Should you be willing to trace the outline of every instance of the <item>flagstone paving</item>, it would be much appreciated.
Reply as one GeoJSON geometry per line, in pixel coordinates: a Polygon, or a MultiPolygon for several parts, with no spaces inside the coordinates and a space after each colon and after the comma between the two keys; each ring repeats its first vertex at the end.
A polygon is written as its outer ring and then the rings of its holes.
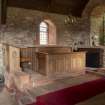
{"type": "MultiPolygon", "coordinates": [[[[42,86],[36,87],[31,90],[28,90],[27,93],[28,93],[27,96],[23,97],[22,102],[19,104],[16,99],[15,96],[11,95],[10,94],[6,89],[6,88],[1,89],[0,92],[0,105],[26,105],[26,104],[29,99],[30,103],[33,99],[34,101],[36,97],[47,93],[55,91],[61,89],[69,87],[75,85],[83,83],[89,81],[94,80],[100,78],[100,76],[95,75],[88,73],[88,74],[75,77],[69,77],[61,79],[56,80],[52,83],[42,86]]],[[[101,95],[96,96],[96,98],[91,98],[93,99],[88,100],[84,103],[77,104],[80,105],[105,105],[103,102],[104,102],[105,94],[103,94],[101,95]],[[93,104],[90,103],[94,102],[93,103],[93,104]],[[94,104],[97,103],[99,104],[94,104]]]]}
{"type": "Polygon", "coordinates": [[[96,96],[92,98],[78,104],[75,105],[105,105],[105,93],[103,93],[101,94],[96,96]]]}

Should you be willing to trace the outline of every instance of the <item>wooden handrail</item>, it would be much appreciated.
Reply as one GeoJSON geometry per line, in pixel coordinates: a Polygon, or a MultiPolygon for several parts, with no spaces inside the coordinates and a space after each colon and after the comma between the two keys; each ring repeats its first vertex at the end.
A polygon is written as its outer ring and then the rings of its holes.
{"type": "Polygon", "coordinates": [[[27,57],[21,57],[20,60],[20,62],[27,62],[31,61],[31,58],[27,57]]]}
{"type": "Polygon", "coordinates": [[[40,54],[47,54],[49,53],[43,52],[37,52],[40,54]]]}

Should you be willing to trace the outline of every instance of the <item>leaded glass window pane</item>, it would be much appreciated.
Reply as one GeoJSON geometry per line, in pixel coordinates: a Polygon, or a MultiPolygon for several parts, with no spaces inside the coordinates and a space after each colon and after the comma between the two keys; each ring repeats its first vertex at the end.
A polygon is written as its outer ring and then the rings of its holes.
{"type": "Polygon", "coordinates": [[[41,45],[45,45],[48,44],[48,27],[46,23],[44,22],[43,21],[40,25],[40,43],[41,45]]]}

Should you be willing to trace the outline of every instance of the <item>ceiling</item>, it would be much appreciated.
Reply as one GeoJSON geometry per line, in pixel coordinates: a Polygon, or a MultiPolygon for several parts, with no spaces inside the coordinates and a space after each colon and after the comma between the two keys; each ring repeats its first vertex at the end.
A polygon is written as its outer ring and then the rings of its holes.
{"type": "MultiPolygon", "coordinates": [[[[2,0],[2,6],[3,4],[2,8],[2,12],[6,12],[7,9],[5,8],[10,7],[16,7],[29,9],[38,10],[46,12],[55,13],[67,15],[73,14],[71,15],[80,17],[81,16],[84,9],[89,0],[2,0]]],[[[6,13],[2,13],[2,15],[6,15],[6,13]]],[[[5,16],[4,16],[5,19],[7,17],[5,16]]],[[[3,16],[2,18],[3,20],[3,16]]]]}

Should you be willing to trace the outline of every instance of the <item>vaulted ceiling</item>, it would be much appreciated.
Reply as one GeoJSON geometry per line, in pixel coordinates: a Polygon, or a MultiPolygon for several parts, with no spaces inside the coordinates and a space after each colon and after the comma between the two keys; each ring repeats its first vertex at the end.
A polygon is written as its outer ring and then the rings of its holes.
{"type": "Polygon", "coordinates": [[[80,17],[85,7],[89,0],[2,0],[2,19],[1,17],[2,23],[5,23],[6,21],[7,7],[16,7],[29,9],[38,10],[46,12],[54,13],[63,14],[67,15],[72,14],[72,15],[80,17]]]}

